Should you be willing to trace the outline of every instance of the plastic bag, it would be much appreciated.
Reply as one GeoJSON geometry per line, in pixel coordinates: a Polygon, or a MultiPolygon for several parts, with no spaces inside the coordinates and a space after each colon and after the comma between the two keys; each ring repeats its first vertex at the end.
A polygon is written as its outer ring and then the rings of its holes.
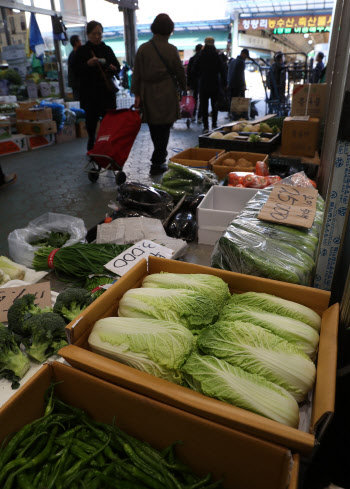
{"type": "Polygon", "coordinates": [[[14,261],[27,267],[32,268],[34,253],[40,246],[33,246],[29,243],[45,237],[49,232],[54,231],[68,232],[71,238],[62,246],[69,246],[81,242],[85,242],[85,238],[87,231],[83,220],[79,218],[62,214],[50,213],[46,213],[30,222],[25,228],[17,229],[11,232],[8,237],[8,243],[10,256],[14,261]]]}
{"type": "Polygon", "coordinates": [[[172,199],[167,193],[152,187],[135,182],[127,182],[119,186],[117,200],[123,207],[131,210],[135,210],[142,215],[146,215],[161,219],[165,219],[173,207],[172,199]]]}
{"type": "MultiPolygon", "coordinates": [[[[315,267],[315,259],[323,220],[324,204],[323,199],[318,195],[316,207],[316,214],[314,222],[310,229],[305,229],[268,222],[260,220],[257,217],[262,207],[266,202],[273,187],[269,187],[257,192],[244,208],[228,227],[225,233],[216,243],[211,259],[212,267],[303,285],[310,285],[315,267]]],[[[312,186],[305,174],[301,172],[284,179],[281,183],[296,186],[312,186]]]]}
{"type": "Polygon", "coordinates": [[[72,125],[76,123],[77,116],[76,116],[75,112],[69,109],[65,109],[64,113],[65,117],[65,124],[68,125],[72,125]]]}

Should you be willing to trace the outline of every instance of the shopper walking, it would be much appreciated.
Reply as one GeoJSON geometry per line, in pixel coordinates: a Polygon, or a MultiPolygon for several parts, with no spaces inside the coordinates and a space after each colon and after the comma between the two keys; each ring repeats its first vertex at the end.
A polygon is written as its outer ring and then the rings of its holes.
{"type": "Polygon", "coordinates": [[[76,55],[77,50],[82,44],[80,37],[78,35],[74,35],[70,37],[70,42],[73,49],[70,54],[68,58],[68,86],[72,88],[73,92],[73,101],[79,101],[79,79],[74,71],[74,66],[76,55]]]}
{"type": "Polygon", "coordinates": [[[285,98],[286,73],[286,67],[284,63],[283,54],[282,52],[278,52],[273,59],[275,60],[271,67],[269,81],[270,79],[270,98],[279,102],[284,102],[285,98]]]}
{"type": "Polygon", "coordinates": [[[312,79],[312,83],[319,83],[321,79],[323,73],[324,67],[323,58],[324,60],[324,53],[319,51],[316,57],[316,65],[314,69],[313,70],[312,79]]]}
{"type": "Polygon", "coordinates": [[[135,108],[142,107],[143,121],[148,123],[151,137],[154,147],[151,162],[150,175],[160,174],[167,170],[166,159],[171,126],[180,116],[180,110],[177,85],[182,91],[186,91],[186,76],[176,47],[168,42],[170,36],[174,29],[174,23],[166,13],[160,13],[154,20],[151,26],[153,36],[151,40],[141,45],[136,54],[132,80],[131,91],[135,96],[135,108]]]}
{"type": "Polygon", "coordinates": [[[87,25],[86,34],[87,32],[88,42],[77,49],[74,65],[74,73],[79,77],[80,101],[81,108],[85,110],[86,116],[86,127],[88,134],[88,142],[87,147],[88,151],[92,149],[94,145],[97,125],[99,118],[104,116],[107,110],[116,108],[116,91],[112,82],[112,77],[120,72],[120,65],[111,48],[102,42],[103,30],[102,24],[95,21],[90,21],[87,25]]]}
{"type": "Polygon", "coordinates": [[[245,63],[246,59],[249,59],[249,50],[245,48],[241,50],[241,53],[235,59],[231,59],[230,63],[228,67],[228,89],[230,92],[231,97],[245,97],[246,86],[245,75],[245,63]]]}
{"type": "Polygon", "coordinates": [[[209,129],[208,112],[209,100],[211,101],[212,117],[212,127],[214,130],[217,126],[217,118],[218,112],[217,103],[219,95],[221,82],[226,87],[226,77],[223,64],[215,47],[215,39],[211,37],[206,37],[204,43],[204,47],[197,60],[195,66],[195,70],[199,79],[199,84],[200,104],[202,109],[203,123],[204,127],[203,132],[207,132],[209,129]]]}
{"type": "Polygon", "coordinates": [[[193,91],[193,96],[195,100],[195,106],[192,119],[193,123],[196,119],[197,109],[198,106],[198,123],[202,123],[202,119],[201,108],[199,101],[199,82],[197,74],[194,68],[197,60],[201,52],[203,45],[198,43],[195,48],[195,55],[190,58],[188,63],[187,70],[187,85],[189,89],[193,91]]]}

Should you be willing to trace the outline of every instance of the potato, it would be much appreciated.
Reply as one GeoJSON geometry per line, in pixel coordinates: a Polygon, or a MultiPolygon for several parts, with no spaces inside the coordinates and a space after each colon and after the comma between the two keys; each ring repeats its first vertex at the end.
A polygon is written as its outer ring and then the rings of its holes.
{"type": "Polygon", "coordinates": [[[233,126],[232,125],[231,131],[234,132],[241,132],[243,129],[244,128],[244,124],[237,124],[233,126]]]}
{"type": "Polygon", "coordinates": [[[222,130],[227,133],[228,132],[232,131],[231,130],[231,127],[223,127],[223,129],[222,130]]]}
{"type": "Polygon", "coordinates": [[[271,140],[269,138],[261,137],[260,142],[268,142],[271,140]]]}
{"type": "Polygon", "coordinates": [[[237,166],[246,168],[250,168],[253,167],[253,164],[249,161],[243,158],[239,158],[237,162],[237,166]]]}
{"type": "Polygon", "coordinates": [[[224,136],[223,135],[221,132],[216,131],[212,133],[209,136],[209,138],[219,139],[223,139],[224,136]]]}
{"type": "Polygon", "coordinates": [[[236,137],[240,135],[236,132],[230,132],[226,134],[225,134],[223,138],[224,139],[228,140],[232,140],[236,138],[236,137]]]}
{"type": "Polygon", "coordinates": [[[230,158],[227,158],[222,161],[222,166],[236,166],[236,161],[234,159],[230,158]]]}
{"type": "Polygon", "coordinates": [[[243,128],[243,132],[254,132],[254,126],[253,126],[249,124],[248,124],[243,128]]]}

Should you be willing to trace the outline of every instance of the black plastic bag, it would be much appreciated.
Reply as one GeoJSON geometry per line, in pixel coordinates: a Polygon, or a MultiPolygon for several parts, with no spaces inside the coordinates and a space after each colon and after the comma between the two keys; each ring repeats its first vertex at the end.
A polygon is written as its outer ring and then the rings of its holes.
{"type": "Polygon", "coordinates": [[[117,200],[123,207],[135,210],[143,215],[146,213],[151,216],[160,219],[164,219],[172,209],[174,204],[171,196],[164,192],[149,186],[134,182],[127,182],[119,186],[117,200]]]}

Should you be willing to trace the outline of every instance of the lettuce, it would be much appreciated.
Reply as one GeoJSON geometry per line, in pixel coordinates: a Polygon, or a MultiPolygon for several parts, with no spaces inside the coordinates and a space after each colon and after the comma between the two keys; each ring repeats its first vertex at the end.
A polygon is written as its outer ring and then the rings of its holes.
{"type": "Polygon", "coordinates": [[[318,332],[320,331],[321,323],[321,317],[311,309],[307,307],[294,302],[283,299],[276,296],[264,293],[248,292],[245,293],[232,295],[229,304],[241,305],[245,305],[283,316],[293,318],[309,325],[318,332]]]}
{"type": "Polygon", "coordinates": [[[270,382],[261,376],[248,373],[241,368],[232,366],[227,362],[211,356],[203,356],[193,353],[182,368],[185,380],[189,387],[203,394],[234,405],[240,408],[247,410],[292,427],[297,427],[299,422],[299,410],[297,402],[289,393],[282,388],[270,382]]]}
{"type": "Polygon", "coordinates": [[[226,301],[231,297],[228,286],[222,279],[213,275],[205,274],[188,274],[166,273],[160,272],[162,273],[148,275],[144,280],[142,284],[142,287],[152,288],[187,289],[205,294],[217,302],[218,307],[221,308],[226,301]]]}
{"type": "Polygon", "coordinates": [[[245,370],[250,373],[259,375],[287,390],[298,402],[303,401],[307,393],[313,386],[316,374],[316,369],[314,364],[305,354],[288,342],[258,326],[238,321],[233,323],[220,322],[201,331],[198,338],[198,347],[206,354],[213,355],[245,370]]]}
{"type": "Polygon", "coordinates": [[[96,322],[88,339],[89,345],[93,352],[103,355],[140,370],[176,383],[181,383],[181,375],[179,370],[194,348],[195,342],[193,335],[188,329],[178,324],[150,319],[143,319],[112,317],[107,317],[96,322]]]}
{"type": "Polygon", "coordinates": [[[120,300],[118,313],[119,317],[151,318],[163,320],[182,324],[192,330],[201,329],[206,326],[214,323],[218,317],[219,312],[216,302],[205,293],[192,291],[187,289],[176,289],[144,288],[129,289],[120,300]]]}
{"type": "Polygon", "coordinates": [[[237,305],[234,303],[229,303],[223,309],[219,316],[220,321],[234,322],[239,321],[247,322],[263,328],[271,332],[292,343],[314,360],[316,356],[316,353],[319,341],[319,334],[310,326],[305,323],[295,319],[271,313],[246,305],[237,305]]]}

